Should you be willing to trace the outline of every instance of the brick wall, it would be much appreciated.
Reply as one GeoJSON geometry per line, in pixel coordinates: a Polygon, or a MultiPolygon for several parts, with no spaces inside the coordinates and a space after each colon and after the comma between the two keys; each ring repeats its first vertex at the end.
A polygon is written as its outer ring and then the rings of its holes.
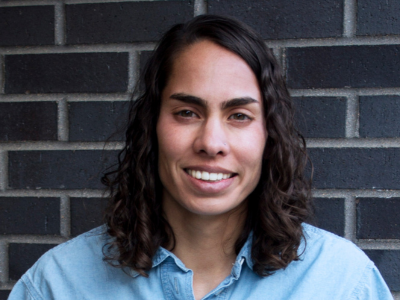
{"type": "Polygon", "coordinates": [[[121,134],[114,135],[103,149],[105,140],[116,130],[141,68],[160,35],[174,23],[182,22],[202,13],[228,14],[237,17],[257,29],[282,63],[298,111],[297,122],[307,138],[310,154],[315,166],[314,193],[317,208],[318,225],[357,243],[376,264],[385,278],[396,299],[400,299],[400,20],[400,2],[396,0],[331,0],[327,1],[259,0],[132,1],[72,0],[2,0],[0,6],[0,300],[5,299],[13,285],[40,255],[55,245],[98,225],[101,221],[101,210],[104,205],[99,177],[103,168],[115,162],[115,152],[122,147],[121,134]]]}

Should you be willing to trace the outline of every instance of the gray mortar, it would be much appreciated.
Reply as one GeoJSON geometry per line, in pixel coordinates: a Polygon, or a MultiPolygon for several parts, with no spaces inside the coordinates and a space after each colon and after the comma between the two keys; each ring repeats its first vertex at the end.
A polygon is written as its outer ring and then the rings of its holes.
{"type": "Polygon", "coordinates": [[[69,238],[70,236],[71,227],[70,208],[70,198],[66,195],[62,195],[60,198],[60,233],[62,237],[69,238]]]}
{"type": "Polygon", "coordinates": [[[343,33],[344,37],[351,37],[355,36],[356,32],[356,25],[357,5],[356,0],[345,0],[344,3],[343,33]]]}
{"type": "Polygon", "coordinates": [[[60,46],[65,44],[65,5],[61,2],[57,3],[56,3],[54,8],[55,10],[55,38],[55,44],[60,46]]]}
{"type": "Polygon", "coordinates": [[[68,104],[66,98],[65,98],[58,101],[58,140],[64,142],[68,141],[69,137],[69,133],[68,114],[68,104]]]}

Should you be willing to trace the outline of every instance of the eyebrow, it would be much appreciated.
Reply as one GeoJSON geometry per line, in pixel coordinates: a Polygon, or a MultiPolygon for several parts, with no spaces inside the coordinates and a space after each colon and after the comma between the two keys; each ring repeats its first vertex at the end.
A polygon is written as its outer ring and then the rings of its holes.
{"type": "MultiPolygon", "coordinates": [[[[170,98],[181,101],[186,103],[198,105],[198,106],[206,108],[208,106],[207,101],[201,98],[195,96],[189,95],[182,93],[171,94],[170,98]]],[[[238,106],[242,106],[247,105],[253,103],[258,103],[259,101],[250,97],[238,97],[240,98],[235,98],[225,101],[221,103],[221,109],[225,109],[238,106]]]]}

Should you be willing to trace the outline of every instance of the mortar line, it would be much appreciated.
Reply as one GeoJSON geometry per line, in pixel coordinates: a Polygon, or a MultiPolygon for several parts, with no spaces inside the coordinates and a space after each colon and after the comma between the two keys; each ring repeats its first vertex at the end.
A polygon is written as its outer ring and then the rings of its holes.
{"type": "Polygon", "coordinates": [[[359,97],[354,94],[347,97],[346,121],[345,132],[345,136],[348,138],[355,138],[359,137],[359,97]]]}
{"type": "MultiPolygon", "coordinates": [[[[9,55],[16,54],[27,54],[60,53],[75,53],[98,52],[113,52],[154,50],[156,43],[154,42],[139,42],[137,43],[105,44],[81,44],[64,46],[50,45],[23,47],[0,47],[0,54],[5,54],[9,55]]],[[[315,47],[319,47],[326,46],[330,47],[339,46],[358,46],[373,45],[377,46],[384,45],[400,45],[400,35],[393,35],[391,36],[360,36],[348,38],[347,37],[339,38],[307,39],[268,40],[265,40],[266,44],[271,48],[315,47]]]]}
{"type": "Polygon", "coordinates": [[[71,224],[70,203],[70,197],[67,195],[62,195],[60,198],[60,234],[62,237],[69,238],[71,233],[71,224]]]}
{"type": "Polygon", "coordinates": [[[67,143],[60,141],[50,141],[46,142],[43,141],[39,142],[18,142],[0,143],[0,151],[4,150],[11,151],[20,151],[43,150],[119,150],[123,148],[125,142],[71,142],[67,143]]]}
{"type": "Polygon", "coordinates": [[[132,51],[130,52],[129,53],[128,72],[128,86],[127,93],[132,94],[134,90],[139,74],[139,53],[136,51],[132,51]]]}
{"type": "Polygon", "coordinates": [[[361,239],[355,241],[357,245],[361,248],[365,250],[400,250],[400,240],[387,239],[387,240],[380,239],[378,240],[365,240],[361,239]]]}
{"type": "Polygon", "coordinates": [[[344,237],[349,240],[354,242],[356,238],[356,200],[355,196],[351,195],[345,197],[344,206],[344,214],[345,220],[344,237]]]}
{"type": "Polygon", "coordinates": [[[5,241],[0,241],[0,283],[5,283],[9,281],[9,275],[8,260],[9,262],[8,255],[8,243],[5,241]]]}
{"type": "Polygon", "coordinates": [[[287,39],[265,40],[266,44],[270,47],[284,47],[288,48],[297,47],[303,47],[342,46],[352,46],[375,45],[386,45],[399,44],[400,40],[400,35],[388,35],[386,36],[358,36],[350,37],[328,38],[291,39],[287,39]]]}
{"type": "Polygon", "coordinates": [[[400,138],[347,138],[349,139],[343,138],[334,139],[316,138],[310,138],[306,140],[308,148],[400,148],[400,138]]]}
{"type": "Polygon", "coordinates": [[[393,291],[391,292],[394,299],[395,300],[400,300],[400,292],[395,292],[393,291]]]}
{"type": "Polygon", "coordinates": [[[364,189],[357,190],[351,189],[315,189],[312,191],[313,197],[324,198],[342,198],[351,197],[362,198],[366,197],[383,198],[400,198],[400,190],[386,190],[364,189]]]}
{"type": "Polygon", "coordinates": [[[65,237],[57,236],[35,235],[3,235],[5,236],[0,236],[0,243],[17,243],[36,244],[60,244],[68,240],[65,237]]]}
{"type": "Polygon", "coordinates": [[[202,14],[207,14],[207,1],[205,0],[194,0],[194,17],[195,17],[202,14]]]}
{"type": "Polygon", "coordinates": [[[356,0],[345,0],[344,3],[344,7],[343,28],[343,35],[346,37],[351,37],[355,36],[356,32],[357,5],[356,0]]]}
{"type": "MultiPolygon", "coordinates": [[[[37,6],[48,5],[52,5],[56,4],[60,2],[60,0],[14,0],[4,1],[0,2],[0,7],[21,6],[30,6],[34,5],[37,6]]],[[[77,4],[96,3],[100,3],[121,2],[130,2],[155,1],[153,0],[65,0],[64,2],[67,4],[77,4]]]]}
{"type": "Polygon", "coordinates": [[[45,45],[41,46],[21,47],[0,47],[0,54],[8,55],[29,54],[51,54],[74,53],[87,53],[92,52],[96,53],[103,52],[121,52],[138,51],[153,50],[156,44],[149,42],[141,42],[137,43],[107,44],[88,44],[66,45],[45,45]]]}
{"type": "Polygon", "coordinates": [[[54,30],[55,36],[55,44],[60,46],[61,45],[65,45],[65,21],[66,23],[65,16],[65,7],[64,3],[60,2],[57,2],[54,7],[55,26],[54,30]]]}
{"type": "Polygon", "coordinates": [[[8,155],[7,151],[0,151],[0,191],[6,191],[8,186],[8,155]]]}
{"type": "Polygon", "coordinates": [[[14,286],[17,283],[15,282],[9,282],[11,281],[4,283],[1,284],[0,289],[1,290],[11,290],[14,286]]]}
{"type": "Polygon", "coordinates": [[[292,96],[332,96],[351,97],[355,95],[362,96],[366,96],[389,95],[400,95],[400,88],[395,87],[393,88],[343,88],[321,89],[293,89],[289,90],[292,96]]]}
{"type": "MultiPolygon", "coordinates": [[[[18,94],[2,95],[0,102],[29,102],[38,101],[42,102],[49,101],[53,102],[54,101],[59,101],[65,99],[65,94],[54,93],[56,94],[32,94],[28,95],[22,94],[18,94]]],[[[130,99],[130,93],[101,94],[94,93],[92,94],[81,94],[75,93],[77,94],[68,94],[68,102],[76,102],[99,101],[126,101],[130,99]]]]}
{"type": "Polygon", "coordinates": [[[66,100],[65,98],[58,101],[58,141],[64,141],[64,142],[69,140],[69,130],[68,109],[68,105],[67,98],[66,100]]]}
{"type": "Polygon", "coordinates": [[[86,189],[80,190],[52,190],[14,190],[0,191],[0,197],[50,197],[59,198],[64,196],[82,198],[99,198],[104,196],[104,190],[90,190],[86,189]]]}
{"type": "MultiPolygon", "coordinates": [[[[156,44],[152,42],[140,42],[136,43],[106,44],[93,44],[61,45],[49,45],[25,47],[0,47],[0,54],[8,55],[25,54],[69,53],[106,52],[121,52],[154,50],[156,44]]],[[[271,48],[291,48],[314,47],[322,47],[326,46],[330,47],[343,46],[373,46],[396,45],[400,45],[400,35],[396,36],[364,37],[319,39],[302,39],[298,40],[294,39],[288,40],[270,40],[265,43],[271,48]]]]}

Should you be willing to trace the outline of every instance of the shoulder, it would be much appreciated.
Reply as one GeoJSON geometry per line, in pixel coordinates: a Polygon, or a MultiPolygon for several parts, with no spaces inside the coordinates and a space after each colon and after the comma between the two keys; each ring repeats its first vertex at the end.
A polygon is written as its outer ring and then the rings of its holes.
{"type": "Polygon", "coordinates": [[[107,242],[107,238],[105,226],[101,226],[68,241],[53,248],[44,254],[22,277],[20,281],[26,288],[33,297],[33,299],[52,299],[52,295],[56,290],[58,294],[69,294],[73,298],[71,287],[85,286],[87,284],[103,283],[107,281],[109,265],[103,261],[103,247],[107,242]]]}
{"type": "Polygon", "coordinates": [[[346,239],[324,230],[305,223],[303,226],[304,238],[299,249],[300,254],[300,261],[302,261],[304,265],[312,266],[319,269],[319,272],[330,272],[332,277],[336,273],[338,277],[353,273],[354,280],[367,269],[369,265],[373,264],[372,262],[364,252],[352,242],[346,239]]]}
{"type": "Polygon", "coordinates": [[[304,224],[304,239],[300,251],[301,251],[300,260],[292,263],[293,269],[299,271],[307,278],[327,291],[329,290],[332,294],[341,295],[342,299],[376,299],[370,295],[380,292],[382,299],[392,299],[389,290],[375,265],[368,257],[365,253],[352,242],[336,235],[308,224],[304,224]]]}
{"type": "Polygon", "coordinates": [[[303,252],[302,257],[311,256],[309,257],[330,258],[339,261],[351,261],[353,265],[358,265],[361,267],[365,266],[371,262],[370,260],[364,252],[352,242],[344,238],[324,230],[305,223],[303,226],[304,238],[302,245],[299,250],[303,252]]]}

